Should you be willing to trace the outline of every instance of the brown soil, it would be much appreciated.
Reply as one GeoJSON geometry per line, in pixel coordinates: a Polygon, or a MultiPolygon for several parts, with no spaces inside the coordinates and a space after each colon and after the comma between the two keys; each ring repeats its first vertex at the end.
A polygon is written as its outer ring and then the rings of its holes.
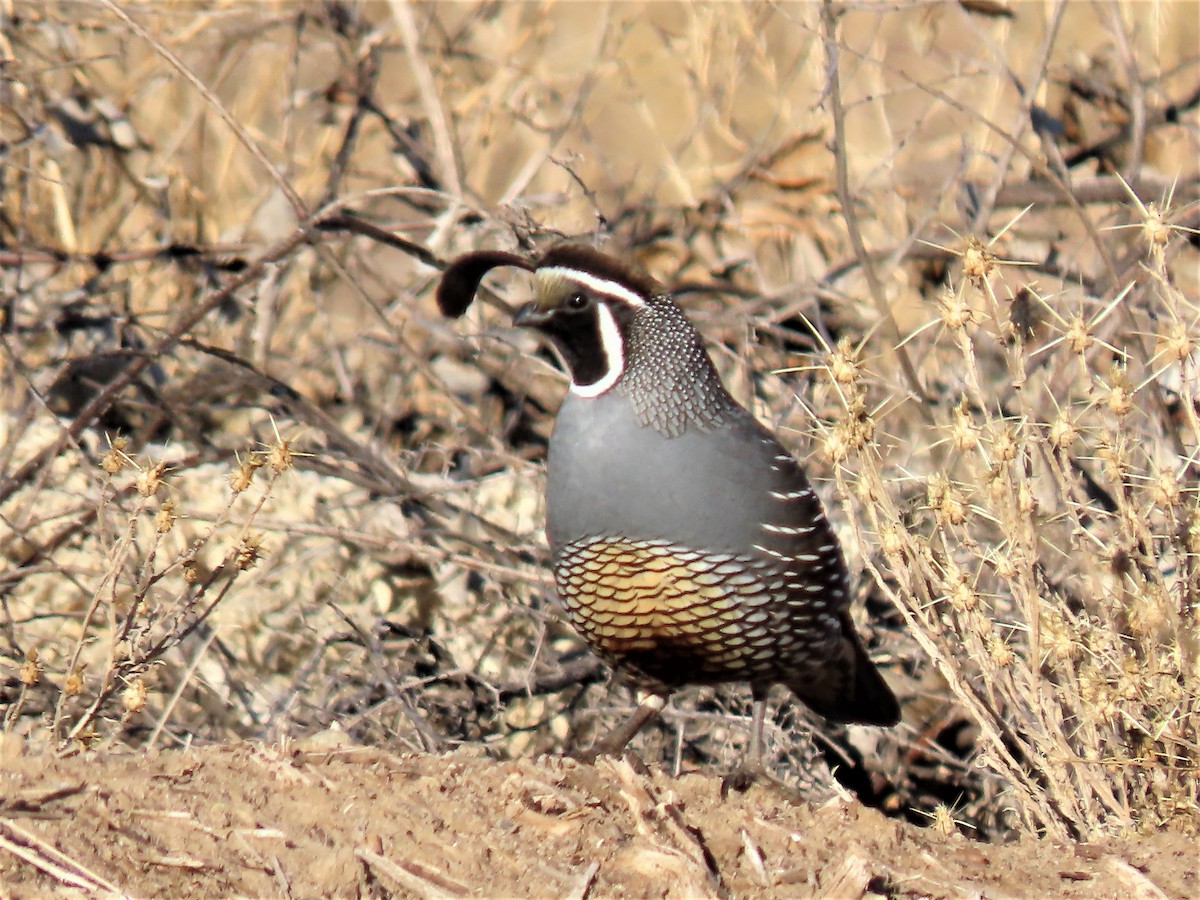
{"type": "Polygon", "coordinates": [[[67,889],[180,898],[226,896],[615,896],[1030,897],[1192,897],[1200,895],[1196,848],[1184,835],[1165,834],[1078,845],[1029,840],[1009,845],[987,845],[892,820],[849,799],[815,806],[762,785],[722,798],[720,780],[707,776],[639,772],[630,761],[601,760],[595,767],[557,756],[499,763],[462,750],[445,756],[397,755],[330,742],[290,748],[248,745],[129,755],[89,753],[71,758],[16,755],[0,764],[0,897],[38,897],[67,889]]]}

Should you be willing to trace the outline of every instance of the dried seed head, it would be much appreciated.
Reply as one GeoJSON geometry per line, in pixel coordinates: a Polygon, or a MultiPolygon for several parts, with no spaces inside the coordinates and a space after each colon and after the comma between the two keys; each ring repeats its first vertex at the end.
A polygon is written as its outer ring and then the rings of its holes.
{"type": "Polygon", "coordinates": [[[1152,640],[1159,638],[1162,630],[1168,623],[1167,601],[1155,588],[1148,586],[1145,590],[1134,591],[1127,608],[1126,615],[1128,629],[1134,637],[1152,640]]]}
{"type": "Polygon", "coordinates": [[[854,488],[855,494],[863,503],[870,504],[874,504],[878,503],[880,496],[876,479],[872,478],[864,477],[860,475],[856,480],[854,488]]]}
{"type": "Polygon", "coordinates": [[[137,481],[137,489],[140,494],[147,497],[155,495],[162,483],[164,471],[166,467],[165,462],[160,461],[140,471],[137,481]]]}
{"type": "Polygon", "coordinates": [[[957,610],[961,612],[974,610],[978,604],[978,596],[973,587],[965,578],[952,586],[949,596],[950,603],[957,610]]]}
{"type": "Polygon", "coordinates": [[[1169,323],[1164,332],[1157,337],[1157,345],[1156,355],[1165,356],[1177,362],[1181,362],[1190,357],[1195,349],[1195,343],[1187,326],[1182,322],[1177,320],[1169,323]]]}
{"type": "Polygon", "coordinates": [[[1080,655],[1082,648],[1077,640],[1069,623],[1057,611],[1044,606],[1039,617],[1042,640],[1048,661],[1052,663],[1058,663],[1073,660],[1080,655]]]}
{"type": "Polygon", "coordinates": [[[1065,342],[1072,351],[1082,357],[1094,344],[1094,339],[1091,334],[1087,322],[1077,312],[1070,322],[1064,336],[1065,342]]]}
{"type": "Polygon", "coordinates": [[[929,507],[933,510],[941,524],[960,525],[965,520],[967,512],[967,505],[958,489],[952,485],[946,475],[942,473],[938,473],[930,478],[927,488],[927,495],[929,507]]]}
{"type": "Polygon", "coordinates": [[[185,583],[190,584],[195,584],[199,579],[199,575],[197,563],[194,557],[189,557],[184,559],[181,565],[182,573],[185,583]]]}
{"type": "Polygon", "coordinates": [[[971,416],[967,399],[964,395],[952,414],[952,444],[956,450],[963,451],[975,448],[978,443],[978,431],[971,416]]]}
{"type": "Polygon", "coordinates": [[[1124,417],[1132,410],[1132,385],[1128,378],[1125,366],[1115,363],[1110,372],[1110,386],[1106,401],[1110,412],[1119,417],[1124,417]]]}
{"type": "Polygon", "coordinates": [[[22,684],[27,687],[31,687],[37,684],[40,678],[42,667],[39,661],[37,649],[31,648],[25,652],[25,659],[19,670],[19,679],[22,684]]]}
{"type": "Polygon", "coordinates": [[[1158,467],[1152,484],[1152,494],[1153,502],[1161,509],[1168,510],[1178,504],[1180,497],[1180,488],[1175,474],[1168,469],[1158,467]]]}
{"type": "Polygon", "coordinates": [[[1000,668],[1007,668],[1012,664],[1014,656],[1012,651],[1008,644],[998,634],[991,634],[988,644],[988,653],[993,662],[1000,668]]]}
{"type": "Polygon", "coordinates": [[[68,697],[78,696],[82,692],[84,685],[84,673],[86,669],[86,664],[81,663],[73,669],[68,674],[64,681],[62,690],[64,695],[68,697]]]}
{"type": "Polygon", "coordinates": [[[122,695],[122,703],[128,713],[137,713],[145,707],[148,691],[143,680],[139,676],[128,683],[122,695]]]}
{"type": "Polygon", "coordinates": [[[899,528],[893,525],[886,525],[880,535],[880,546],[885,555],[894,559],[898,559],[902,558],[904,550],[904,540],[899,528]]]}
{"type": "Polygon", "coordinates": [[[167,498],[161,505],[156,514],[155,521],[157,533],[166,533],[170,531],[176,519],[176,505],[173,498],[167,498]]]}
{"type": "Polygon", "coordinates": [[[1142,222],[1142,233],[1152,254],[1160,254],[1170,238],[1170,227],[1166,223],[1156,203],[1152,202],[1145,205],[1145,215],[1142,222]]]}
{"type": "Polygon", "coordinates": [[[109,449],[101,459],[101,467],[109,474],[115,474],[128,464],[128,458],[123,451],[128,445],[128,439],[122,436],[118,436],[109,440],[109,449]]]}
{"type": "Polygon", "coordinates": [[[1109,720],[1115,712],[1113,701],[1113,694],[1107,679],[1097,665],[1089,661],[1081,664],[1077,675],[1081,698],[1084,702],[1085,712],[1097,721],[1109,720]]]}
{"type": "Polygon", "coordinates": [[[959,331],[975,321],[975,315],[974,311],[964,297],[947,287],[940,296],[940,315],[942,323],[951,331],[959,331]]]}
{"type": "Polygon", "coordinates": [[[272,445],[267,456],[267,463],[276,474],[281,474],[294,466],[293,455],[288,439],[279,438],[276,443],[272,445]]]}
{"type": "Polygon", "coordinates": [[[938,832],[946,836],[957,834],[957,827],[950,809],[943,804],[938,804],[935,808],[932,818],[932,827],[938,832]]]}
{"type": "Polygon", "coordinates": [[[1016,435],[1010,427],[1002,427],[993,432],[992,443],[992,458],[995,463],[1008,463],[1016,458],[1018,450],[1016,435]]]}
{"type": "Polygon", "coordinates": [[[238,467],[229,474],[229,484],[236,495],[245,491],[253,482],[254,472],[264,464],[263,456],[256,452],[250,452],[243,458],[238,457],[238,467]]]}
{"type": "Polygon", "coordinates": [[[968,241],[962,255],[963,263],[964,275],[978,285],[992,273],[995,267],[995,257],[977,237],[972,236],[968,241]]]}
{"type": "Polygon", "coordinates": [[[1016,578],[1017,574],[1016,566],[1012,559],[1009,555],[1002,553],[996,553],[992,558],[992,566],[997,576],[1007,582],[1010,582],[1016,578]]]}
{"type": "Polygon", "coordinates": [[[236,555],[236,564],[239,570],[245,571],[253,567],[261,557],[262,543],[262,534],[250,533],[243,538],[236,555]]]}
{"type": "Polygon", "coordinates": [[[997,502],[1004,498],[1010,492],[1010,485],[1006,469],[998,465],[993,465],[989,471],[986,482],[987,493],[993,501],[997,502]]]}
{"type": "Polygon", "coordinates": [[[1028,483],[1023,481],[1018,488],[1017,506],[1019,511],[1024,515],[1029,515],[1035,513],[1039,507],[1039,503],[1032,491],[1028,483]]]}
{"type": "Polygon", "coordinates": [[[1048,438],[1051,446],[1060,451],[1066,451],[1074,444],[1078,437],[1078,429],[1065,411],[1060,411],[1058,417],[1051,423],[1048,433],[1048,438]]]}
{"type": "Polygon", "coordinates": [[[1126,442],[1122,432],[1107,432],[1100,441],[1097,450],[1097,455],[1104,463],[1105,476],[1113,483],[1119,484],[1124,481],[1129,467],[1129,463],[1126,452],[1126,442]]]}
{"type": "Polygon", "coordinates": [[[842,336],[828,356],[827,367],[834,381],[840,384],[847,385],[856,383],[860,376],[861,366],[856,352],[851,341],[848,337],[842,336]]]}

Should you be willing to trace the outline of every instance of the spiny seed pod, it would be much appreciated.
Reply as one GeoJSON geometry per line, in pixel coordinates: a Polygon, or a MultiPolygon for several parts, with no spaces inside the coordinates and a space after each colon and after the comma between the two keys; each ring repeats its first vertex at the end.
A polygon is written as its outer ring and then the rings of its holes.
{"type": "Polygon", "coordinates": [[[978,285],[994,271],[995,265],[995,257],[978,237],[972,236],[968,240],[962,255],[964,275],[978,285]]]}
{"type": "Polygon", "coordinates": [[[122,696],[122,702],[125,709],[130,713],[136,713],[142,710],[145,706],[148,693],[144,681],[140,678],[134,678],[126,687],[122,696]]]}
{"type": "Polygon", "coordinates": [[[1159,467],[1152,484],[1152,497],[1154,502],[1160,509],[1168,510],[1178,504],[1180,497],[1180,488],[1176,476],[1171,470],[1159,467]]]}
{"type": "Polygon", "coordinates": [[[1082,356],[1093,346],[1095,340],[1091,334],[1087,322],[1077,312],[1072,318],[1064,335],[1064,339],[1068,347],[1076,354],[1082,356]]]}
{"type": "Polygon", "coordinates": [[[967,399],[964,395],[952,413],[952,424],[951,428],[952,444],[956,450],[961,451],[971,450],[978,445],[978,431],[971,416],[967,399]]]}
{"type": "Polygon", "coordinates": [[[123,451],[128,445],[128,439],[121,435],[111,439],[109,449],[104,455],[101,461],[101,467],[109,474],[115,474],[128,464],[128,458],[123,451]]]}
{"type": "Polygon", "coordinates": [[[861,367],[851,340],[847,337],[843,336],[837,343],[836,347],[829,353],[827,366],[834,381],[840,384],[847,385],[856,383],[860,376],[861,367]]]}
{"type": "Polygon", "coordinates": [[[939,301],[941,321],[950,331],[959,331],[975,321],[975,314],[969,303],[958,293],[947,287],[942,293],[939,301]]]}
{"type": "Polygon", "coordinates": [[[280,474],[294,466],[293,457],[289,441],[281,438],[272,445],[267,458],[267,463],[276,474],[280,474]]]}
{"type": "Polygon", "coordinates": [[[1118,364],[1113,366],[1110,372],[1110,386],[1106,401],[1109,410],[1120,419],[1125,416],[1132,410],[1132,386],[1128,378],[1126,368],[1118,364]]]}
{"type": "Polygon", "coordinates": [[[31,648],[26,651],[25,659],[20,668],[19,673],[19,679],[22,684],[27,687],[31,687],[37,684],[40,678],[42,669],[39,659],[37,649],[31,648]]]}
{"type": "Polygon", "coordinates": [[[1060,451],[1066,451],[1074,444],[1078,437],[1078,429],[1065,411],[1060,411],[1059,416],[1051,423],[1048,433],[1048,438],[1051,446],[1060,451]]]}
{"type": "Polygon", "coordinates": [[[246,535],[239,547],[236,557],[236,564],[239,570],[247,570],[253,567],[259,559],[261,554],[262,535],[253,533],[246,535]]]}
{"type": "Polygon", "coordinates": [[[254,472],[264,464],[263,456],[256,452],[250,452],[243,458],[238,459],[238,467],[230,473],[229,478],[230,485],[235,494],[240,494],[249,488],[253,481],[254,472]]]}
{"type": "Polygon", "coordinates": [[[170,531],[176,519],[175,509],[176,505],[173,498],[167,498],[161,505],[155,516],[156,530],[159,533],[166,533],[170,531]]]}
{"type": "Polygon", "coordinates": [[[70,671],[64,681],[62,690],[65,696],[72,697],[79,695],[82,691],[84,684],[84,672],[86,668],[86,664],[81,664],[70,671]]]}
{"type": "Polygon", "coordinates": [[[1188,327],[1185,323],[1177,320],[1169,323],[1164,332],[1157,336],[1157,355],[1165,356],[1176,362],[1181,362],[1191,356],[1195,349],[1195,343],[1188,327]]]}
{"type": "Polygon", "coordinates": [[[144,496],[153,496],[162,484],[164,471],[166,467],[165,462],[159,461],[140,472],[137,482],[137,491],[144,496]]]}
{"type": "Polygon", "coordinates": [[[998,635],[992,634],[989,641],[988,648],[989,656],[995,665],[1001,668],[1007,668],[1013,663],[1014,655],[1010,646],[998,635]]]}

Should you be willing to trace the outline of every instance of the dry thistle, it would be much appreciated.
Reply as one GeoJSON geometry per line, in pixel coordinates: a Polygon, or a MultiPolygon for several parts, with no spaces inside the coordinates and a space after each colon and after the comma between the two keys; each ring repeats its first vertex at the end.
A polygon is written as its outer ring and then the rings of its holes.
{"type": "Polygon", "coordinates": [[[1109,389],[1106,400],[1109,411],[1121,419],[1132,410],[1132,385],[1128,377],[1126,367],[1119,363],[1115,363],[1110,370],[1109,389]]]}
{"type": "Polygon", "coordinates": [[[148,691],[142,678],[138,677],[131,680],[127,685],[122,695],[122,702],[125,709],[128,713],[136,713],[141,711],[146,703],[148,691]]]}
{"type": "Polygon", "coordinates": [[[902,561],[904,553],[904,540],[899,527],[889,524],[884,526],[880,536],[880,546],[884,554],[895,561],[902,561]]]}
{"type": "Polygon", "coordinates": [[[990,252],[979,238],[972,236],[968,240],[962,255],[964,275],[979,287],[995,269],[995,256],[990,252]]]}
{"type": "Polygon", "coordinates": [[[229,483],[235,494],[240,494],[249,488],[253,481],[255,471],[265,463],[262,454],[251,451],[244,458],[237,456],[238,466],[229,474],[229,483]]]}
{"type": "Polygon", "coordinates": [[[68,697],[78,696],[82,692],[84,685],[84,675],[87,665],[86,663],[81,663],[70,671],[64,681],[62,689],[63,694],[68,697]]]}
{"type": "Polygon", "coordinates": [[[1169,469],[1157,467],[1152,484],[1151,493],[1154,504],[1164,511],[1168,511],[1179,503],[1181,491],[1175,474],[1169,469]]]}
{"type": "Polygon", "coordinates": [[[1107,478],[1114,484],[1123,484],[1130,468],[1127,454],[1125,438],[1123,432],[1106,432],[1100,441],[1096,452],[1098,458],[1104,462],[1104,471],[1107,478]]]}
{"type": "Polygon", "coordinates": [[[162,483],[166,465],[164,461],[160,461],[152,465],[140,470],[137,481],[137,490],[143,496],[149,497],[155,495],[162,483]]]}
{"type": "Polygon", "coordinates": [[[1090,332],[1089,324],[1083,319],[1082,315],[1077,312],[1072,318],[1064,335],[1064,340],[1071,351],[1083,357],[1093,345],[1095,341],[1090,332]]]}
{"type": "Polygon", "coordinates": [[[173,498],[167,498],[161,505],[156,514],[155,521],[156,531],[161,534],[169,532],[177,518],[175,513],[176,505],[173,498]]]}
{"type": "Polygon", "coordinates": [[[1195,349],[1195,343],[1187,326],[1179,320],[1174,320],[1167,325],[1165,332],[1156,337],[1156,356],[1166,356],[1176,362],[1182,362],[1190,357],[1195,349]]]}
{"type": "Polygon", "coordinates": [[[994,633],[990,637],[988,643],[988,654],[992,661],[1000,668],[1007,668],[1012,664],[1014,657],[1013,651],[1005,640],[998,635],[994,633]]]}
{"type": "Polygon", "coordinates": [[[236,564],[239,570],[244,571],[253,567],[260,558],[262,549],[262,534],[250,533],[245,536],[239,546],[236,556],[236,564]]]}
{"type": "Polygon", "coordinates": [[[834,381],[840,384],[847,385],[856,383],[860,377],[861,367],[857,354],[849,337],[843,336],[838,341],[836,346],[828,355],[827,367],[834,381]]]}
{"type": "Polygon", "coordinates": [[[1042,606],[1039,618],[1042,640],[1047,660],[1052,664],[1070,661],[1078,657],[1082,649],[1073,632],[1071,625],[1058,611],[1048,606],[1042,606]]]}
{"type": "Polygon", "coordinates": [[[960,612],[972,611],[978,604],[978,598],[967,574],[952,562],[948,562],[945,569],[944,582],[947,598],[954,609],[960,612]]]}
{"type": "Polygon", "coordinates": [[[128,457],[123,451],[128,445],[128,439],[120,435],[109,439],[109,448],[101,460],[101,467],[110,475],[115,474],[128,464],[128,457]]]}
{"type": "Polygon", "coordinates": [[[289,440],[278,438],[276,442],[272,445],[267,456],[267,465],[277,474],[281,474],[294,466],[293,454],[289,440]]]}
{"type": "Polygon", "coordinates": [[[1168,622],[1166,598],[1162,597],[1157,586],[1146,585],[1146,589],[1133,592],[1126,613],[1127,626],[1132,636],[1141,639],[1156,639],[1168,622]]]}
{"type": "Polygon", "coordinates": [[[969,303],[962,295],[951,288],[947,287],[942,293],[939,300],[941,322],[951,331],[959,331],[975,321],[975,313],[969,303]]]}
{"type": "Polygon", "coordinates": [[[1052,447],[1061,451],[1066,451],[1075,443],[1079,434],[1077,427],[1065,411],[1060,410],[1058,416],[1050,425],[1048,432],[1048,439],[1052,447]]]}
{"type": "Polygon", "coordinates": [[[952,414],[953,420],[951,430],[952,444],[957,451],[973,450],[978,444],[978,430],[969,411],[968,398],[964,394],[952,414]]]}
{"type": "Polygon", "coordinates": [[[1164,220],[1163,216],[1156,203],[1150,202],[1145,205],[1142,223],[1142,234],[1153,257],[1158,258],[1169,240],[1171,228],[1164,220]]]}
{"type": "Polygon", "coordinates": [[[847,400],[846,415],[827,434],[824,445],[824,450],[828,458],[834,462],[841,462],[872,440],[874,433],[874,422],[866,406],[865,398],[861,391],[855,391],[847,400]]]}
{"type": "Polygon", "coordinates": [[[19,679],[22,684],[27,687],[32,687],[38,683],[42,671],[42,667],[39,661],[39,656],[36,649],[30,647],[25,654],[25,659],[19,670],[19,679]]]}
{"type": "Polygon", "coordinates": [[[967,505],[960,493],[951,483],[947,476],[943,473],[936,473],[930,479],[927,486],[927,497],[929,508],[933,510],[941,524],[960,525],[965,520],[967,512],[967,505]]]}

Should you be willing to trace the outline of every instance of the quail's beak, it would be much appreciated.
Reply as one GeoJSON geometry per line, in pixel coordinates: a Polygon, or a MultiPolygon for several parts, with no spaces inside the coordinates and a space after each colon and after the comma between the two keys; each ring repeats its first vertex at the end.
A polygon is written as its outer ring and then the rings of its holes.
{"type": "Polygon", "coordinates": [[[538,308],[537,304],[532,301],[521,306],[513,314],[513,324],[520,327],[539,328],[545,323],[549,316],[547,312],[538,308]]]}

